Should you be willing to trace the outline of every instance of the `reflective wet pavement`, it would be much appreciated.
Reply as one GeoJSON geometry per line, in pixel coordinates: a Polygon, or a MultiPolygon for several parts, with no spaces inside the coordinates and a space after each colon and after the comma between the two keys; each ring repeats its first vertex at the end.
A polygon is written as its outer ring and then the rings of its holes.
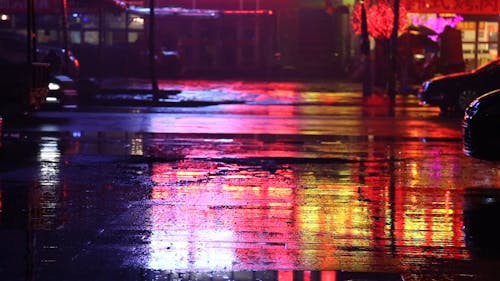
{"type": "Polygon", "coordinates": [[[497,163],[468,158],[462,154],[459,118],[439,117],[434,110],[417,107],[413,98],[399,102],[394,118],[382,107],[363,107],[356,94],[338,95],[345,102],[318,110],[297,105],[273,110],[266,106],[227,105],[200,109],[139,109],[132,115],[111,109],[106,112],[41,112],[32,125],[4,128],[0,153],[0,247],[0,280],[366,280],[497,280],[500,275],[494,220],[500,213],[498,205],[500,181],[497,163]]]}

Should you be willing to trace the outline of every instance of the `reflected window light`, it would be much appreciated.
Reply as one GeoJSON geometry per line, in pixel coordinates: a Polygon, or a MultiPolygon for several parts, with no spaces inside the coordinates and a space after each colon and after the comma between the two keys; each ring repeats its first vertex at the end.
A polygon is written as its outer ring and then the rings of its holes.
{"type": "Polygon", "coordinates": [[[142,137],[136,136],[138,137],[134,137],[131,139],[130,152],[131,155],[144,155],[143,146],[143,141],[142,137]]]}

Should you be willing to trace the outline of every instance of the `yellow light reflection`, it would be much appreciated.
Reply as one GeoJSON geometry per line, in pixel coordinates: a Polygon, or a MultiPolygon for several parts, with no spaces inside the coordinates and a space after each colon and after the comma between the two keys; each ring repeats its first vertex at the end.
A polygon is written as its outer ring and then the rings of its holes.
{"type": "Polygon", "coordinates": [[[143,146],[143,138],[140,136],[135,136],[129,141],[131,142],[130,149],[130,155],[144,155],[143,146]]]}

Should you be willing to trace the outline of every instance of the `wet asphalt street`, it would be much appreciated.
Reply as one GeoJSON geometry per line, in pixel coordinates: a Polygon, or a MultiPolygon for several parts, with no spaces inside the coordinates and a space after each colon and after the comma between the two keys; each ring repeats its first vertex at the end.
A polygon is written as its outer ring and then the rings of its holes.
{"type": "Polygon", "coordinates": [[[440,116],[438,108],[420,107],[414,95],[398,96],[393,108],[382,94],[363,99],[359,86],[346,83],[327,83],[212,81],[162,81],[161,87],[168,90],[158,104],[151,104],[147,94],[102,93],[92,104],[75,109],[45,110],[23,120],[3,120],[0,150],[0,281],[30,280],[282,280],[500,280],[499,243],[495,223],[500,211],[500,182],[499,163],[469,158],[462,153],[460,116],[440,116]]]}

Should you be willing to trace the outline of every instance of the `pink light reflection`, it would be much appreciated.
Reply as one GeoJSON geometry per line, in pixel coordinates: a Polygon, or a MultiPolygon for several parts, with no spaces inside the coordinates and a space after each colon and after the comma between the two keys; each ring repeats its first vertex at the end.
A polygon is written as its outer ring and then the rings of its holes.
{"type": "MultiPolygon", "coordinates": [[[[149,266],[156,269],[173,270],[226,270],[254,263],[255,255],[262,255],[264,249],[273,249],[280,246],[282,241],[295,241],[288,236],[296,232],[282,220],[291,217],[291,187],[282,181],[282,177],[293,177],[292,173],[285,171],[279,171],[280,177],[275,177],[265,172],[261,175],[248,174],[236,171],[214,177],[215,171],[213,166],[202,161],[182,161],[178,163],[163,163],[154,165],[152,179],[155,184],[152,193],[154,203],[150,209],[152,228],[149,266]],[[196,184],[201,181],[206,183],[202,185],[196,184]]],[[[280,259],[280,266],[292,267],[294,258],[280,259]]],[[[272,259],[273,255],[264,255],[260,259],[272,259]]]]}

